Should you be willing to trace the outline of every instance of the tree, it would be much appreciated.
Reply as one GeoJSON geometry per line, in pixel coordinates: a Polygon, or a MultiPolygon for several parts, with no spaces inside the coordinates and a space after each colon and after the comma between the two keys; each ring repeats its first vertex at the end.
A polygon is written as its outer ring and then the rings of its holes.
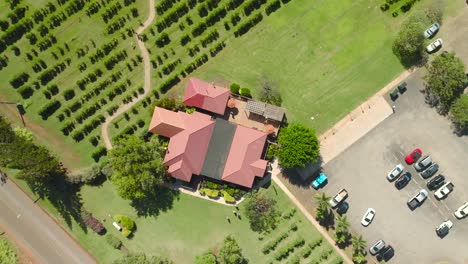
{"type": "Polygon", "coordinates": [[[347,219],[346,215],[344,215],[336,217],[335,242],[336,241],[338,245],[343,245],[348,242],[349,237],[349,233],[348,229],[350,225],[349,221],[347,219]]]}
{"type": "Polygon", "coordinates": [[[364,255],[366,248],[366,242],[362,237],[362,235],[353,235],[352,238],[353,252],[353,256],[359,255],[360,254],[364,255]]]}
{"type": "Polygon", "coordinates": [[[219,264],[242,264],[247,263],[247,261],[242,254],[242,251],[234,237],[230,235],[229,235],[224,239],[223,244],[219,251],[218,258],[218,260],[219,264]]]}
{"type": "Polygon", "coordinates": [[[277,218],[279,215],[276,204],[276,201],[262,194],[254,193],[246,202],[246,215],[250,223],[251,229],[257,232],[267,231],[272,229],[276,227],[277,218]]]}
{"type": "Polygon", "coordinates": [[[450,113],[451,119],[455,125],[457,133],[458,132],[462,132],[468,129],[468,95],[462,94],[454,103],[450,108],[450,113]]]}
{"type": "Polygon", "coordinates": [[[12,249],[9,243],[4,238],[0,238],[0,263],[5,264],[14,264],[18,263],[18,260],[16,252],[12,249]]]}
{"type": "Polygon", "coordinates": [[[284,128],[283,128],[279,136],[278,141],[279,147],[276,154],[281,165],[286,168],[305,167],[306,165],[317,161],[319,157],[319,142],[315,134],[315,131],[300,124],[294,124],[284,128]]]}
{"type": "Polygon", "coordinates": [[[156,136],[150,138],[149,142],[146,142],[142,139],[134,135],[130,136],[126,136],[119,140],[111,151],[109,159],[113,169],[113,174],[110,180],[116,185],[119,195],[125,199],[136,200],[146,198],[154,193],[156,187],[167,181],[166,167],[163,163],[163,154],[165,151],[164,146],[161,144],[156,136]]]}
{"type": "Polygon", "coordinates": [[[413,66],[422,62],[425,57],[424,46],[424,37],[422,33],[420,33],[424,31],[424,26],[422,23],[414,21],[410,19],[404,23],[403,23],[399,32],[396,38],[393,43],[392,48],[393,52],[399,59],[403,66],[408,67],[413,66]]]}
{"type": "Polygon", "coordinates": [[[136,255],[128,255],[120,258],[114,261],[113,264],[173,264],[173,261],[170,260],[166,258],[158,256],[147,256],[143,254],[140,254],[136,255]]]}
{"type": "Polygon", "coordinates": [[[315,195],[314,198],[318,204],[318,206],[316,209],[316,218],[319,222],[323,222],[326,218],[327,219],[330,214],[330,206],[329,201],[330,197],[326,195],[326,194],[322,192],[315,195]]]}
{"type": "Polygon", "coordinates": [[[195,260],[195,264],[216,264],[216,258],[214,254],[210,251],[207,251],[201,255],[197,256],[196,256],[195,260]]]}
{"type": "Polygon", "coordinates": [[[278,106],[281,106],[282,102],[282,98],[279,92],[274,86],[271,82],[264,78],[261,82],[262,91],[261,89],[260,94],[260,101],[270,104],[278,106]]]}
{"type": "Polygon", "coordinates": [[[435,58],[427,68],[427,73],[424,78],[426,82],[426,89],[428,93],[427,101],[433,106],[438,106],[441,113],[447,113],[447,112],[452,104],[463,92],[466,82],[465,68],[464,64],[459,58],[454,55],[456,54],[452,52],[450,53],[443,53],[435,58]]]}

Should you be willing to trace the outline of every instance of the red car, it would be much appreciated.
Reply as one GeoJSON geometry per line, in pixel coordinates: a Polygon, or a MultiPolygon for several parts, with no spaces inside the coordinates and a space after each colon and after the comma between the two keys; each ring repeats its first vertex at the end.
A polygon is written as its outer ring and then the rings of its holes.
{"type": "Polygon", "coordinates": [[[415,163],[422,155],[422,153],[421,149],[417,148],[416,149],[411,152],[411,153],[407,155],[405,159],[406,163],[410,165],[411,164],[415,163]]]}

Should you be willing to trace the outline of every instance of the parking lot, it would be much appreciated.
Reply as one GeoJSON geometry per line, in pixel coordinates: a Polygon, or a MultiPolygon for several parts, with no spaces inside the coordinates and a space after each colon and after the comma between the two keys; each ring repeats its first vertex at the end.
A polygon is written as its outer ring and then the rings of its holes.
{"type": "Polygon", "coordinates": [[[322,190],[332,197],[340,188],[346,188],[350,194],[347,200],[350,206],[348,214],[352,229],[361,234],[370,245],[379,238],[394,246],[396,253],[391,263],[468,263],[468,218],[459,220],[453,216],[453,212],[464,203],[468,201],[468,137],[459,137],[453,134],[450,123],[447,118],[439,115],[424,103],[424,96],[419,90],[423,88],[420,70],[406,80],[409,89],[394,102],[396,113],[388,118],[337,157],[324,166],[324,171],[329,177],[328,183],[322,190]],[[412,211],[407,207],[406,201],[423,188],[427,190],[426,181],[410,166],[404,162],[404,157],[417,146],[422,149],[424,155],[429,154],[440,167],[439,173],[455,184],[454,191],[441,201],[436,200],[432,191],[426,201],[418,208],[412,211]],[[399,163],[403,164],[406,170],[412,173],[412,181],[403,190],[397,190],[393,183],[389,183],[386,178],[387,173],[399,163]],[[448,235],[442,239],[436,235],[435,228],[447,218],[455,224],[448,235]],[[360,223],[363,214],[370,206],[376,210],[376,216],[370,227],[363,227],[360,223]]]}

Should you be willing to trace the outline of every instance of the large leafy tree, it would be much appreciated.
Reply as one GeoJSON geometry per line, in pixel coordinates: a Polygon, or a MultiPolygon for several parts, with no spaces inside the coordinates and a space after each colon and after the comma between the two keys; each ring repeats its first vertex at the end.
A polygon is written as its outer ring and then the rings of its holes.
{"type": "Polygon", "coordinates": [[[455,125],[457,132],[462,132],[468,129],[468,95],[462,94],[454,103],[451,107],[450,110],[450,115],[452,120],[455,125]]]}
{"type": "Polygon", "coordinates": [[[242,254],[242,250],[233,236],[229,235],[224,239],[223,244],[219,251],[218,256],[218,260],[219,264],[242,264],[247,263],[247,261],[242,254]]]}
{"type": "Polygon", "coordinates": [[[140,254],[136,255],[128,255],[120,258],[114,261],[113,264],[172,264],[174,263],[170,260],[166,258],[158,256],[147,256],[143,254],[140,254]]]}
{"type": "Polygon", "coordinates": [[[0,238],[0,263],[5,264],[14,264],[18,263],[18,260],[16,252],[14,251],[6,240],[2,238],[0,238]]]}
{"type": "Polygon", "coordinates": [[[278,139],[279,146],[276,154],[281,165],[286,168],[306,167],[306,165],[317,161],[319,157],[319,142],[316,136],[315,131],[300,124],[293,124],[282,129],[278,139]]]}
{"type": "Polygon", "coordinates": [[[214,254],[210,251],[208,251],[202,254],[203,255],[196,256],[195,260],[195,264],[216,264],[216,258],[214,254]]]}
{"type": "Polygon", "coordinates": [[[258,232],[267,231],[275,227],[279,216],[279,211],[277,210],[276,201],[262,194],[254,193],[246,202],[246,215],[249,220],[251,229],[258,232]]]}
{"type": "Polygon", "coordinates": [[[398,34],[393,43],[392,48],[393,52],[399,59],[403,66],[410,67],[419,63],[423,60],[425,56],[424,47],[424,37],[422,33],[424,30],[424,26],[421,22],[412,20],[410,18],[407,22],[403,24],[398,34]]]}
{"type": "Polygon", "coordinates": [[[428,102],[434,106],[438,106],[441,113],[446,113],[449,109],[451,105],[463,92],[466,82],[465,67],[461,59],[455,56],[455,53],[451,52],[452,53],[443,53],[435,58],[427,68],[427,73],[425,77],[427,91],[428,93],[428,102]]]}
{"type": "Polygon", "coordinates": [[[113,174],[110,180],[116,185],[119,195],[125,199],[135,200],[144,199],[150,196],[154,195],[156,188],[167,180],[166,169],[163,160],[164,146],[159,142],[158,138],[154,136],[150,138],[149,142],[145,142],[142,138],[133,135],[125,137],[118,141],[114,147],[110,152],[109,159],[113,169],[113,174]]]}

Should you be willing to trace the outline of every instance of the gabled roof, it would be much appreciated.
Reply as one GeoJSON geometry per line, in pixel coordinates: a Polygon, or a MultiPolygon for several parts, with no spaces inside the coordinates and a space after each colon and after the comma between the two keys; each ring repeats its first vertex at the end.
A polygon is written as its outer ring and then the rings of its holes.
{"type": "Polygon", "coordinates": [[[222,115],[224,115],[225,110],[227,102],[229,98],[230,92],[228,89],[218,86],[209,83],[196,78],[190,78],[186,87],[184,96],[183,103],[188,106],[192,106],[222,115]]]}
{"type": "Polygon", "coordinates": [[[168,148],[164,160],[164,164],[169,166],[168,171],[173,177],[186,181],[190,181],[192,174],[200,174],[207,151],[215,123],[210,116],[197,112],[190,114],[182,112],[172,112],[162,108],[156,107],[153,116],[149,129],[153,133],[165,136],[170,138],[168,148]]]}
{"type": "Polygon", "coordinates": [[[238,125],[233,139],[224,170],[222,178],[223,180],[247,187],[251,188],[254,180],[255,176],[263,177],[267,165],[267,161],[260,158],[266,141],[267,134],[263,132],[238,125]]]}

